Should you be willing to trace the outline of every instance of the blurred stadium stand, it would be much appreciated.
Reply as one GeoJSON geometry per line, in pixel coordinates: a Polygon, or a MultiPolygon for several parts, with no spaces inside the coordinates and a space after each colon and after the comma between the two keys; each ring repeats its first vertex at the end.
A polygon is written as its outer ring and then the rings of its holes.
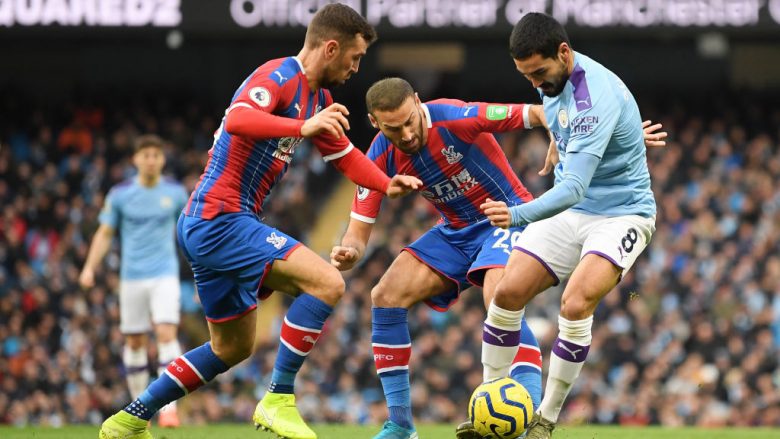
{"type": "MultiPolygon", "coordinates": [[[[671,137],[668,148],[648,153],[659,210],[658,229],[649,248],[629,275],[598,309],[590,358],[564,413],[566,421],[642,425],[780,425],[780,60],[780,1],[731,3],[746,8],[719,12],[716,5],[697,15],[671,8],[676,4],[717,5],[721,2],[649,2],[667,9],[646,11],[650,26],[638,26],[622,15],[602,15],[603,27],[572,15],[569,23],[574,47],[608,66],[622,77],[636,95],[644,117],[663,122],[671,137]]],[[[24,15],[0,0],[0,207],[0,423],[20,425],[95,424],[126,403],[116,296],[119,249],[114,249],[97,287],[85,293],[78,288],[77,279],[106,189],[131,174],[131,141],[140,133],[155,132],[169,140],[167,172],[192,188],[201,172],[212,137],[233,90],[252,69],[268,59],[297,53],[304,31],[294,24],[317,1],[291,1],[272,27],[241,27],[240,23],[269,23],[272,1],[183,2],[176,25],[130,27],[98,24],[44,24],[42,16],[24,15]],[[244,12],[231,14],[231,4],[244,12]]],[[[363,60],[360,73],[333,94],[351,109],[352,140],[366,148],[374,134],[364,115],[363,93],[373,81],[387,75],[404,75],[426,100],[444,96],[466,100],[538,102],[528,83],[515,72],[506,48],[513,7],[541,5],[554,13],[572,1],[498,1],[493,23],[474,27],[450,17],[441,28],[426,9],[421,22],[414,13],[375,12],[381,39],[363,60]],[[420,62],[419,43],[429,56],[420,62]]],[[[373,233],[370,256],[346,278],[348,291],[303,370],[298,386],[300,407],[308,419],[326,422],[381,423],[385,406],[370,351],[370,290],[399,250],[433,224],[436,214],[420,196],[388,202],[373,233]]],[[[419,304],[410,315],[414,350],[411,365],[415,414],[421,421],[460,421],[469,393],[481,381],[480,346],[483,312],[478,290],[469,290],[449,314],[436,313],[419,304]]],[[[189,424],[226,421],[246,422],[269,380],[276,350],[279,307],[265,305],[268,323],[256,356],[182,402],[180,411],[189,424]]],[[[340,178],[305,142],[297,151],[294,164],[265,207],[266,221],[306,241],[340,178]]],[[[499,140],[525,185],[537,196],[552,183],[536,175],[547,145],[543,133],[534,131],[502,134],[499,140]]],[[[185,299],[181,338],[186,347],[194,347],[207,336],[187,267],[182,265],[185,299]]],[[[546,355],[552,340],[560,291],[550,290],[535,300],[529,310],[546,355]]],[[[346,209],[339,218],[328,218],[334,243],[349,217],[346,209]]],[[[366,13],[377,2],[352,1],[366,13]]],[[[483,15],[489,23],[490,10],[475,9],[469,17],[483,15]]],[[[158,10],[162,24],[176,21],[158,10]]],[[[118,24],[133,19],[120,13],[118,24]]]]}

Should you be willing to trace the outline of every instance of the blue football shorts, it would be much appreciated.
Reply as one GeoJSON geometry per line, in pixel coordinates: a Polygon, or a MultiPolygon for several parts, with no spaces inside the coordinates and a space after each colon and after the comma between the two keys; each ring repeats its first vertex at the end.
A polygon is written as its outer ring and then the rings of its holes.
{"type": "Polygon", "coordinates": [[[257,300],[267,298],[271,291],[262,287],[263,281],[275,260],[284,260],[301,244],[290,236],[261,222],[255,215],[248,213],[231,213],[218,216],[210,220],[180,214],[177,226],[177,238],[179,245],[192,267],[198,292],[207,320],[214,322],[223,322],[241,317],[257,307],[257,300]]]}
{"type": "Polygon", "coordinates": [[[460,229],[455,229],[445,224],[438,224],[404,249],[430,268],[453,281],[456,287],[451,290],[426,300],[426,304],[438,311],[445,311],[457,301],[461,292],[473,285],[482,287],[486,270],[505,267],[514,244],[517,242],[524,227],[517,227],[506,230],[492,226],[489,221],[485,220],[460,229]]]}

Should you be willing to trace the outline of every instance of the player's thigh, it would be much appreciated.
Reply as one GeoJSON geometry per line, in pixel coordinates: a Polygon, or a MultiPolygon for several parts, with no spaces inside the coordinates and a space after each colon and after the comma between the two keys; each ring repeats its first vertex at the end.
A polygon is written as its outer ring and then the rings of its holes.
{"type": "Polygon", "coordinates": [[[152,323],[156,326],[166,324],[175,326],[179,324],[180,319],[181,297],[181,288],[178,276],[166,276],[155,279],[150,286],[150,297],[151,317],[152,323]]]}
{"type": "Polygon", "coordinates": [[[372,290],[371,296],[373,305],[377,307],[397,307],[408,308],[419,302],[444,293],[457,287],[456,283],[422,262],[407,251],[402,251],[381,278],[377,285],[372,290]]]}
{"type": "Polygon", "coordinates": [[[303,292],[310,294],[331,305],[335,305],[343,294],[345,287],[343,278],[337,269],[307,247],[301,245],[295,248],[286,259],[274,261],[272,267],[263,282],[264,287],[294,295],[303,292]]]}
{"type": "Polygon", "coordinates": [[[124,279],[120,281],[119,292],[120,320],[120,331],[124,334],[146,334],[152,329],[149,297],[149,293],[146,280],[128,280],[124,279]]]}
{"type": "Polygon", "coordinates": [[[474,285],[482,287],[484,301],[487,307],[492,300],[496,287],[504,272],[505,267],[513,248],[518,242],[524,227],[515,227],[508,229],[503,229],[491,226],[486,222],[484,232],[477,238],[482,244],[468,272],[468,280],[474,285]]]}
{"type": "Polygon", "coordinates": [[[604,218],[585,216],[587,223],[582,228],[581,232],[584,237],[580,261],[563,293],[561,314],[566,318],[582,319],[592,314],[600,301],[619,281],[626,272],[631,268],[648,244],[655,229],[655,219],[631,215],[618,217],[604,218]]]}
{"type": "Polygon", "coordinates": [[[614,288],[620,278],[621,268],[617,266],[611,261],[597,254],[589,253],[582,260],[572,275],[561,297],[561,316],[570,320],[581,320],[593,314],[597,305],[606,294],[614,288]]]}
{"type": "Polygon", "coordinates": [[[583,242],[580,258],[584,258],[586,255],[593,254],[600,256],[620,268],[621,277],[630,269],[647,246],[655,230],[655,219],[632,215],[614,217],[588,217],[589,223],[582,228],[583,242]]]}
{"type": "MultiPolygon", "coordinates": [[[[434,283],[426,286],[426,290],[420,294],[427,305],[438,311],[445,311],[458,300],[461,292],[470,287],[468,279],[468,271],[473,261],[471,255],[477,252],[478,245],[479,227],[471,226],[461,229],[453,229],[446,226],[435,226],[409,245],[403,251],[427,267],[438,276],[439,280],[445,279],[450,282],[436,282],[433,277],[427,278],[434,283]]],[[[395,272],[403,276],[401,269],[395,272]]],[[[418,273],[425,273],[423,269],[418,273]]]]}
{"type": "MultiPolygon", "coordinates": [[[[582,243],[579,233],[581,219],[578,215],[570,211],[564,211],[552,217],[529,224],[519,237],[513,246],[514,250],[524,253],[529,257],[538,261],[555,280],[556,285],[570,276],[579,262],[582,243]]],[[[524,267],[531,263],[524,257],[524,267]]]]}
{"type": "Polygon", "coordinates": [[[513,310],[518,310],[522,308],[539,293],[558,283],[557,279],[552,271],[538,258],[533,255],[515,248],[510,256],[502,275],[490,293],[498,307],[513,310]]]}

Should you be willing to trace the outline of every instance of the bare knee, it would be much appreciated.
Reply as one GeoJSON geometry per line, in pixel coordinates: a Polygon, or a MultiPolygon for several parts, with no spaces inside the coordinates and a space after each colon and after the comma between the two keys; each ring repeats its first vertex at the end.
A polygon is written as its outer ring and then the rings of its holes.
{"type": "Polygon", "coordinates": [[[513,311],[517,311],[523,308],[529,299],[523,293],[523,291],[518,290],[505,281],[501,281],[496,286],[493,292],[493,301],[498,307],[513,311]]]}
{"type": "Polygon", "coordinates": [[[177,326],[173,324],[158,324],[155,329],[155,333],[158,343],[167,343],[175,340],[177,333],[177,326]]]}
{"type": "Polygon", "coordinates": [[[129,334],[125,336],[125,342],[128,347],[133,350],[145,349],[147,345],[147,334],[129,334]]]}
{"type": "Polygon", "coordinates": [[[253,351],[254,337],[247,337],[243,339],[234,339],[229,342],[217,338],[211,340],[211,347],[215,355],[229,366],[231,367],[249,357],[253,351]]]}
{"type": "Polygon", "coordinates": [[[372,289],[371,294],[372,303],[374,307],[391,308],[397,307],[402,308],[409,308],[413,303],[412,299],[402,291],[392,287],[385,281],[383,277],[377,285],[372,289]]]}
{"type": "Polygon", "coordinates": [[[330,306],[335,306],[342,298],[345,292],[345,282],[341,274],[335,267],[331,267],[333,270],[328,270],[326,275],[321,280],[319,287],[316,292],[311,293],[330,306]]]}
{"type": "Polygon", "coordinates": [[[563,295],[561,299],[561,308],[560,315],[568,320],[581,320],[586,318],[593,314],[598,303],[598,300],[595,295],[591,295],[582,290],[575,290],[563,295]]]}

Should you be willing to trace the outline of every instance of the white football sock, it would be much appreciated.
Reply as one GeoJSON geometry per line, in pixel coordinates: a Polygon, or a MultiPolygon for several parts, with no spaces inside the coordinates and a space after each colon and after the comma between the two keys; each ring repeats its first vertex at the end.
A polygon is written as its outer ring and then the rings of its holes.
{"type": "MultiPolygon", "coordinates": [[[[166,343],[158,343],[158,376],[162,376],[168,364],[183,354],[178,340],[175,339],[166,343]]],[[[176,407],[176,401],[174,400],[162,408],[161,411],[176,407]]]]}
{"type": "Polygon", "coordinates": [[[581,370],[589,350],[592,337],[592,331],[593,315],[581,320],[571,321],[559,316],[559,334],[554,343],[549,368],[548,376],[543,399],[540,406],[539,411],[544,418],[553,422],[557,422],[563,404],[581,370]]]}
{"type": "Polygon", "coordinates": [[[524,313],[524,308],[518,311],[512,311],[501,308],[491,302],[483,328],[482,358],[483,368],[483,381],[508,376],[510,367],[518,349],[521,324],[524,313]]]}
{"type": "Polygon", "coordinates": [[[149,382],[148,359],[147,352],[145,348],[134,350],[127,345],[123,347],[123,360],[126,370],[126,378],[129,391],[133,399],[137,398],[146,388],[149,382]]]}

